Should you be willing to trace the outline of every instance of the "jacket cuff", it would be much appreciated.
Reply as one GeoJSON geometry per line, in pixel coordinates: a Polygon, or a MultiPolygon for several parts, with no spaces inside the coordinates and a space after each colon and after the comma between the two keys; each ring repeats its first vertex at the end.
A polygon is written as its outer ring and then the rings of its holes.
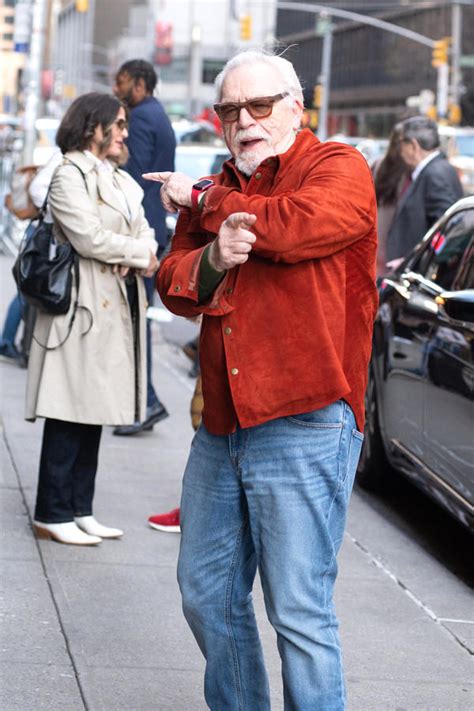
{"type": "Polygon", "coordinates": [[[172,280],[167,292],[167,297],[180,298],[184,298],[192,301],[196,305],[201,313],[213,316],[220,316],[228,313],[234,310],[234,307],[229,304],[225,297],[225,285],[227,280],[228,272],[225,272],[223,278],[217,286],[211,293],[211,298],[209,302],[204,305],[199,303],[199,284],[201,263],[203,254],[209,245],[207,245],[197,250],[185,254],[179,261],[173,271],[172,280]]]}
{"type": "Polygon", "coordinates": [[[207,301],[218,285],[226,275],[226,271],[218,271],[210,264],[209,257],[211,246],[211,245],[206,246],[202,254],[200,265],[198,295],[199,293],[199,303],[203,303],[207,301]]]}

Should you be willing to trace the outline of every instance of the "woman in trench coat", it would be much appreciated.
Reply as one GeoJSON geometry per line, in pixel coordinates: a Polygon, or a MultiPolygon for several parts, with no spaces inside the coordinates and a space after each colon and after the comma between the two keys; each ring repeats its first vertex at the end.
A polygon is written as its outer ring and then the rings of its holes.
{"type": "Polygon", "coordinates": [[[53,176],[48,199],[54,221],[54,231],[57,241],[70,241],[79,258],[78,307],[71,330],[70,324],[77,285],[74,281],[70,312],[65,315],[38,314],[29,361],[27,390],[26,419],[45,418],[34,523],[37,536],[75,545],[94,545],[106,538],[119,538],[123,531],[102,525],[93,517],[92,504],[102,426],[130,424],[144,418],[146,402],[146,301],[143,276],[152,276],[158,266],[154,233],[144,217],[141,188],[127,173],[117,168],[127,134],[126,110],[116,97],[91,92],[75,100],[62,120],[56,140],[65,158],[53,176]]]}

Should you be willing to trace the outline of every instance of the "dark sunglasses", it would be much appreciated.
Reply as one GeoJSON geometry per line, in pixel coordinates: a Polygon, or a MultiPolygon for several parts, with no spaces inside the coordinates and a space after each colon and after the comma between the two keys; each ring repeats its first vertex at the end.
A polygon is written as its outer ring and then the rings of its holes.
{"type": "Polygon", "coordinates": [[[289,95],[289,92],[284,92],[271,96],[254,98],[244,102],[236,103],[220,103],[214,104],[214,110],[221,121],[228,123],[238,120],[241,109],[246,109],[253,119],[265,118],[271,115],[274,104],[289,95]]]}
{"type": "Polygon", "coordinates": [[[122,118],[115,120],[114,123],[120,131],[127,130],[129,125],[127,120],[122,118]]]}

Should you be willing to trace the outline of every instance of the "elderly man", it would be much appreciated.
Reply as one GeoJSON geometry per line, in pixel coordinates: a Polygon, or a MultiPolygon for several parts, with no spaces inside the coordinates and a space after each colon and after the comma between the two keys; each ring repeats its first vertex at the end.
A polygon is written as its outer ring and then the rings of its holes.
{"type": "Polygon", "coordinates": [[[435,122],[423,116],[415,116],[405,120],[396,126],[400,134],[400,154],[407,167],[411,170],[410,185],[400,198],[387,239],[387,252],[388,266],[396,268],[422,238],[427,231],[453,203],[462,197],[463,193],[462,187],[456,171],[441,152],[438,130],[435,122]]]}
{"type": "Polygon", "coordinates": [[[224,164],[222,172],[196,184],[183,174],[160,173],[147,177],[164,181],[161,196],[167,209],[181,209],[170,255],[164,259],[159,276],[159,292],[170,310],[184,316],[203,315],[200,347],[204,396],[203,422],[194,439],[184,477],[181,510],[182,537],[178,572],[185,615],[206,659],[205,696],[210,709],[260,711],[270,709],[268,683],[250,595],[258,566],[269,619],[276,632],[283,668],[285,709],[344,709],[345,698],[340,646],[332,600],[337,567],[336,555],[342,541],[348,503],[363,438],[364,395],[376,303],[375,274],[375,198],[369,170],[362,154],[343,144],[320,143],[309,130],[299,132],[303,103],[301,86],[290,62],[252,50],[232,58],[216,80],[218,113],[232,158],[224,164]]]}

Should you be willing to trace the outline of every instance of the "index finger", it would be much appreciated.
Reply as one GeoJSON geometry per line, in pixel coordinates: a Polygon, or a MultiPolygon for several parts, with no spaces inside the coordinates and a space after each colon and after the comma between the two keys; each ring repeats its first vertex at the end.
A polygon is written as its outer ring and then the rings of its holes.
{"type": "Polygon", "coordinates": [[[163,182],[167,179],[172,175],[172,171],[166,171],[162,172],[157,172],[143,173],[142,176],[145,179],[159,182],[163,182]]]}
{"type": "Polygon", "coordinates": [[[246,226],[251,226],[256,223],[257,217],[255,214],[244,212],[237,213],[233,213],[227,217],[225,221],[228,226],[234,228],[238,227],[242,224],[246,226]]]}

